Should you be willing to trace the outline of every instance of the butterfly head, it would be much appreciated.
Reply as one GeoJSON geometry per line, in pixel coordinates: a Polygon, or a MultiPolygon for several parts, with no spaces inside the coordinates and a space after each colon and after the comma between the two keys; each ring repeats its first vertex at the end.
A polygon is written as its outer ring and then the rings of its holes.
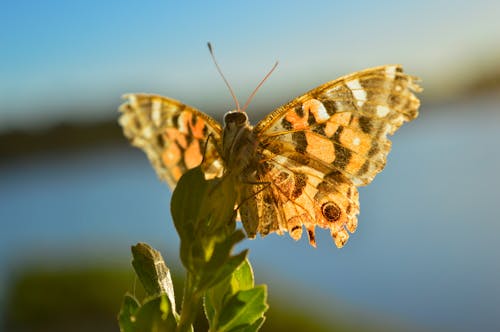
{"type": "Polygon", "coordinates": [[[249,120],[247,114],[244,112],[236,110],[234,110],[229,112],[224,115],[224,123],[226,127],[238,128],[245,127],[249,125],[249,120]]]}

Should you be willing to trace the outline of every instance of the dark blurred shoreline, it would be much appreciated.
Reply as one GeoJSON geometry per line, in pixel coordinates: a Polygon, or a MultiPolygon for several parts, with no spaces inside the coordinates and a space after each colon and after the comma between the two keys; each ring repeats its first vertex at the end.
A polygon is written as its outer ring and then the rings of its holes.
{"type": "Polygon", "coordinates": [[[74,151],[94,147],[97,145],[124,145],[128,144],[122,133],[121,129],[116,121],[103,121],[82,125],[77,123],[73,124],[59,124],[45,130],[31,131],[15,130],[4,133],[0,133],[0,163],[19,158],[31,154],[36,154],[51,151],[74,151]]]}

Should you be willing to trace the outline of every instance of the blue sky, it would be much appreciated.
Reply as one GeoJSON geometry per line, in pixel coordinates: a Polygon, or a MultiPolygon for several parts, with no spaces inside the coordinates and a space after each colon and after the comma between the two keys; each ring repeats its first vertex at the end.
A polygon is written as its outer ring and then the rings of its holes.
{"type": "Polygon", "coordinates": [[[456,81],[451,72],[460,77],[470,69],[461,66],[472,63],[490,51],[499,55],[500,45],[498,41],[500,3],[496,1],[454,1],[450,0],[409,2],[383,1],[313,1],[305,2],[283,1],[223,1],[219,2],[129,1],[49,1],[11,1],[3,3],[0,17],[0,130],[10,127],[34,127],[60,121],[88,120],[111,118],[122,93],[134,91],[155,92],[170,96],[209,112],[224,112],[234,106],[208,55],[205,42],[212,41],[219,61],[240,99],[244,100],[276,60],[280,60],[280,66],[257,96],[252,105],[255,109],[276,107],[299,94],[348,72],[386,63],[403,63],[408,70],[424,78],[426,88],[443,87],[456,81]]]}

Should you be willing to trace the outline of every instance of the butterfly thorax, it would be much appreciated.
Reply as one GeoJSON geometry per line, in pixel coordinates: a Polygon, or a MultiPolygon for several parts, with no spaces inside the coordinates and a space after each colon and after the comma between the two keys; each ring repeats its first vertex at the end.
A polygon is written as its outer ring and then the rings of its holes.
{"type": "Polygon", "coordinates": [[[248,119],[246,113],[239,111],[230,111],[224,117],[224,127],[222,137],[222,157],[227,171],[233,173],[233,175],[248,177],[249,174],[245,171],[254,165],[257,158],[256,154],[257,142],[256,138],[248,119]]]}

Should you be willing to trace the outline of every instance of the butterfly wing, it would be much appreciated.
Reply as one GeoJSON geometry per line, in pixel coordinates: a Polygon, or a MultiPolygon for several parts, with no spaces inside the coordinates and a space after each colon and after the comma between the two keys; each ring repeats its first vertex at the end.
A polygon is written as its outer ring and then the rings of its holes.
{"type": "Polygon", "coordinates": [[[311,244],[315,246],[314,233],[315,226],[329,229],[338,247],[342,247],[349,237],[347,230],[352,233],[356,229],[359,210],[357,186],[369,184],[384,167],[391,145],[386,135],[392,134],[406,121],[410,121],[418,115],[419,101],[413,92],[421,91],[415,78],[405,74],[399,65],[388,65],[357,72],[327,83],[295,99],[271,113],[254,128],[259,141],[259,152],[262,158],[256,177],[262,185],[246,189],[247,199],[239,210],[248,229],[263,234],[288,231],[294,239],[301,238],[302,225],[306,226],[311,244]],[[255,217],[264,220],[258,224],[253,221],[255,217]]]}
{"type": "Polygon", "coordinates": [[[302,154],[284,152],[277,155],[267,152],[263,152],[269,157],[262,163],[266,170],[258,173],[260,184],[245,187],[245,191],[242,196],[247,198],[239,207],[241,218],[249,237],[254,237],[256,233],[264,235],[274,232],[281,234],[288,231],[291,237],[296,240],[300,239],[305,225],[311,245],[315,246],[315,226],[329,228],[337,246],[342,247],[348,239],[348,234],[345,227],[351,232],[355,231],[357,224],[356,214],[359,212],[358,193],[356,187],[342,174],[312,160],[307,161],[302,154]]]}
{"type": "Polygon", "coordinates": [[[206,144],[212,140],[219,143],[222,129],[219,123],[207,115],[191,107],[172,99],[156,95],[146,94],[130,94],[123,97],[128,99],[118,108],[122,113],[119,122],[123,129],[126,137],[130,139],[133,145],[144,150],[160,178],[165,180],[173,189],[181,176],[188,170],[201,164],[204,156],[205,173],[210,177],[209,172],[220,174],[222,166],[222,162],[215,148],[215,144],[206,144]]]}

